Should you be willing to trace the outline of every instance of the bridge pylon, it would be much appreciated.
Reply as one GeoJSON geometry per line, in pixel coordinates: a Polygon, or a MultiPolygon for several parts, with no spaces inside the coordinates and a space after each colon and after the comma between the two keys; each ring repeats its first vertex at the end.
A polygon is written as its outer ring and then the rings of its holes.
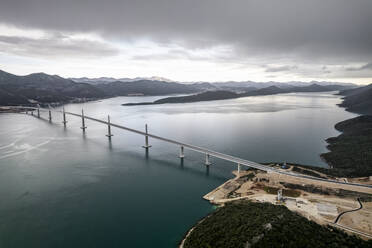
{"type": "Polygon", "coordinates": [[[181,146],[180,149],[180,153],[179,157],[180,159],[184,159],[185,155],[184,154],[184,146],[181,146]]]}
{"type": "Polygon", "coordinates": [[[148,131],[148,126],[149,125],[145,124],[145,134],[146,132],[145,139],[145,146],[144,144],[143,148],[148,149],[152,146],[150,144],[149,146],[148,131]]]}
{"type": "Polygon", "coordinates": [[[212,165],[211,164],[210,160],[210,156],[207,152],[206,154],[205,161],[205,165],[208,166],[212,165]]]}
{"type": "Polygon", "coordinates": [[[82,121],[82,125],[81,129],[82,129],[84,133],[85,131],[85,130],[87,127],[85,124],[84,110],[82,108],[82,115],[81,113],[82,121]]]}
{"type": "Polygon", "coordinates": [[[66,120],[66,116],[65,109],[63,106],[63,113],[62,111],[63,115],[63,119],[62,123],[64,124],[64,127],[66,127],[67,121],[66,120]]]}
{"type": "Polygon", "coordinates": [[[113,135],[111,132],[111,128],[110,115],[108,115],[108,123],[107,121],[108,125],[108,134],[106,135],[110,140],[113,135]]]}
{"type": "Polygon", "coordinates": [[[52,115],[51,110],[49,105],[49,112],[48,110],[49,114],[49,122],[52,122],[52,115]]]}

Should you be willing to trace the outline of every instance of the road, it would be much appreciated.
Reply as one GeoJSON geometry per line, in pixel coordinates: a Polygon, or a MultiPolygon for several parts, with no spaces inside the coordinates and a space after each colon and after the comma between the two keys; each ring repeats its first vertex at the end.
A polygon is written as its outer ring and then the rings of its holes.
{"type": "MultiPolygon", "coordinates": [[[[141,135],[146,136],[159,140],[173,144],[201,153],[205,154],[207,156],[211,156],[232,162],[236,164],[242,165],[253,168],[261,170],[299,178],[302,178],[320,182],[323,182],[360,187],[372,189],[372,185],[359,184],[339,181],[321,178],[305,175],[297,173],[290,171],[286,171],[261,164],[225,154],[205,148],[181,142],[163,137],[152,134],[120,125],[110,122],[88,116],[65,111],[63,110],[45,109],[39,108],[40,112],[52,112],[56,113],[69,115],[93,121],[114,127],[141,135]]],[[[23,107],[15,106],[12,108],[23,109],[29,109],[35,111],[38,109],[30,107],[23,107]]],[[[33,116],[37,117],[36,115],[33,116]]]]}
{"type": "Polygon", "coordinates": [[[335,220],[334,223],[337,224],[339,220],[342,216],[343,215],[350,212],[354,212],[359,210],[362,209],[363,206],[361,200],[360,202],[360,198],[358,196],[357,200],[360,206],[358,208],[350,210],[345,211],[340,213],[335,220]]]}

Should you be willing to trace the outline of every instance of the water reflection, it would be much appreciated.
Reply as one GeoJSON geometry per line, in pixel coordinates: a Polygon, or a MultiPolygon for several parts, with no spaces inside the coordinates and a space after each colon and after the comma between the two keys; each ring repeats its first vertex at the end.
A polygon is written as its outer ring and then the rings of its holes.
{"type": "MultiPolygon", "coordinates": [[[[25,247],[175,247],[189,227],[213,209],[210,204],[202,199],[203,195],[233,176],[231,172],[237,165],[214,158],[212,166],[204,166],[204,155],[186,149],[187,158],[179,159],[179,147],[150,138],[151,150],[142,148],[144,143],[143,136],[112,128],[115,135],[112,139],[106,138],[107,126],[86,120],[89,129],[84,132],[80,129],[82,119],[69,116],[66,129],[62,123],[62,115],[53,115],[53,123],[48,122],[48,113],[42,112],[42,118],[16,114],[0,115],[0,206],[0,243],[8,246],[25,247]],[[64,239],[57,240],[62,234],[64,239]]],[[[148,123],[150,133],[189,143],[257,162],[284,161],[326,166],[319,158],[320,153],[327,151],[325,139],[338,134],[333,126],[338,122],[355,116],[336,106],[341,97],[326,93],[312,94],[290,94],[199,103],[147,106],[124,107],[119,104],[131,101],[150,101],[145,97],[121,97],[80,104],[72,104],[65,106],[66,111],[79,113],[83,107],[85,114],[105,120],[110,113],[111,122],[128,126],[140,130],[148,123]]],[[[160,97],[151,97],[152,101],[160,97]]]]}

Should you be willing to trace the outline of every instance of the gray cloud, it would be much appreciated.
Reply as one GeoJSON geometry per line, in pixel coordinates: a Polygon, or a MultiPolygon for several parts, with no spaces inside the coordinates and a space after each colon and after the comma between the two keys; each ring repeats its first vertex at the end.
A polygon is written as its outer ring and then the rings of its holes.
{"type": "Polygon", "coordinates": [[[118,54],[119,50],[108,44],[102,42],[92,41],[84,39],[71,39],[67,36],[59,33],[52,33],[54,34],[41,38],[33,38],[18,36],[8,36],[0,35],[0,52],[3,52],[12,54],[25,56],[52,57],[63,57],[67,56],[72,57],[83,57],[87,58],[91,57],[93,58],[105,56],[113,56],[118,54]]]}
{"type": "Polygon", "coordinates": [[[269,66],[265,66],[266,68],[265,72],[276,72],[291,71],[297,69],[299,68],[296,66],[274,66],[276,67],[269,66]]]}
{"type": "Polygon", "coordinates": [[[180,49],[170,49],[169,51],[161,53],[151,53],[140,55],[136,55],[131,57],[131,59],[136,60],[160,60],[179,59],[190,59],[191,57],[190,53],[184,50],[180,49]]]}
{"type": "MultiPolygon", "coordinates": [[[[159,43],[179,45],[187,49],[198,49],[221,45],[227,45],[233,47],[226,59],[231,60],[233,56],[238,61],[258,58],[262,59],[258,64],[280,64],[284,57],[287,61],[282,64],[335,64],[344,65],[370,62],[372,57],[372,0],[366,0],[257,0],[151,0],[89,0],[2,0],[0,11],[0,22],[26,28],[37,28],[54,31],[69,32],[96,32],[106,39],[134,41],[138,39],[149,39],[159,43]]],[[[285,71],[286,67],[280,68],[267,68],[267,72],[285,71]]],[[[174,58],[188,55],[169,54],[174,58]]],[[[158,58],[165,58],[162,54],[158,58]]],[[[137,57],[138,60],[146,57],[137,57]]]]}
{"type": "Polygon", "coordinates": [[[349,67],[345,69],[348,71],[357,71],[368,70],[372,70],[372,63],[368,63],[359,67],[349,67]]]}

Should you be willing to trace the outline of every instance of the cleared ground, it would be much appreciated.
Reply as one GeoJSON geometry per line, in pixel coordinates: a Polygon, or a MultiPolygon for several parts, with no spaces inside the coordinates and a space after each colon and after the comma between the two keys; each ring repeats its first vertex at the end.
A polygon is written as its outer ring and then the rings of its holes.
{"type": "MultiPolygon", "coordinates": [[[[253,201],[284,205],[289,209],[296,212],[309,219],[321,224],[332,224],[340,213],[359,208],[358,197],[363,198],[363,209],[354,212],[346,213],[339,219],[338,224],[347,228],[357,231],[367,234],[362,238],[369,238],[368,235],[372,235],[372,189],[346,185],[335,184],[307,179],[299,179],[294,177],[273,173],[267,173],[254,170],[249,170],[240,172],[234,171],[235,177],[204,196],[204,198],[215,204],[222,204],[240,199],[249,199],[253,201]],[[283,195],[283,199],[279,202],[277,198],[278,189],[282,189],[283,195]]],[[[341,180],[346,180],[356,182],[362,182],[366,184],[372,183],[368,178],[342,178],[341,180]]],[[[324,173],[322,176],[327,177],[324,173]]]]}

